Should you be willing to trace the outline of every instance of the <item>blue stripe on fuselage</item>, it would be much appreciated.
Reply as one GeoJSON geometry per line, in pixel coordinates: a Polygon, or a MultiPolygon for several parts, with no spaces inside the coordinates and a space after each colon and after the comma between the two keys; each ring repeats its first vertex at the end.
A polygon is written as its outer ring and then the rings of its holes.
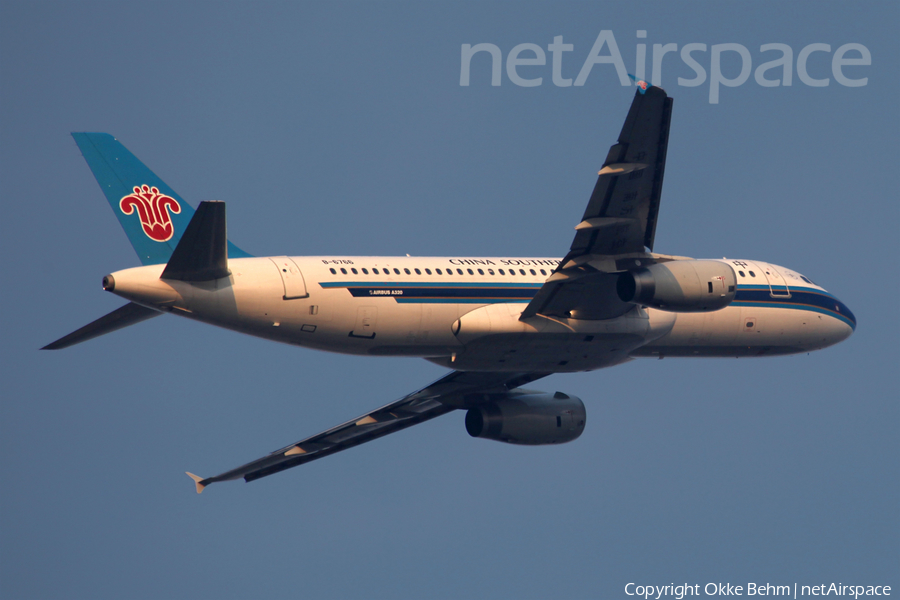
{"type": "MultiPolygon", "coordinates": [[[[817,312],[837,318],[846,323],[855,330],[856,326],[856,318],[846,305],[829,293],[822,290],[807,288],[790,288],[790,297],[771,294],[769,286],[758,286],[738,286],[736,296],[731,306],[756,307],[787,308],[817,312]]],[[[784,288],[775,291],[780,294],[784,288]]]]}
{"type": "Polygon", "coordinates": [[[540,289],[544,283],[537,282],[533,283],[519,282],[407,282],[374,281],[376,282],[320,282],[319,285],[324,288],[430,288],[527,288],[535,290],[540,289]]]}
{"type": "MultiPolygon", "coordinates": [[[[320,287],[332,289],[346,288],[354,297],[389,297],[400,303],[480,303],[529,302],[543,285],[539,282],[530,283],[524,282],[369,282],[352,281],[348,282],[320,282],[320,287]]],[[[839,300],[824,290],[808,288],[791,288],[787,297],[787,288],[779,287],[773,296],[768,285],[739,285],[731,306],[781,308],[812,311],[834,317],[846,323],[855,330],[856,320],[852,312],[839,300]]]]}
{"type": "Polygon", "coordinates": [[[399,303],[481,303],[526,302],[533,298],[543,283],[463,282],[326,282],[319,284],[326,288],[345,288],[355,297],[392,297],[399,303]]]}

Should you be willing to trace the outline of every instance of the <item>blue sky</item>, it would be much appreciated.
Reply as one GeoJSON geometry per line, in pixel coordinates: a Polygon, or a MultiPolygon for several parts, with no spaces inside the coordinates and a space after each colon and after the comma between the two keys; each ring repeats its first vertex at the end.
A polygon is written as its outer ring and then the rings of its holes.
{"type": "MultiPolygon", "coordinates": [[[[3,262],[0,431],[0,596],[7,598],[375,598],[626,598],[624,584],[725,583],[898,585],[898,325],[888,305],[898,291],[898,7],[896,3],[367,3],[185,2],[121,3],[84,1],[0,3],[0,185],[3,262]],[[779,53],[762,54],[761,45],[780,42],[793,50],[793,85],[768,88],[754,82],[721,88],[718,104],[710,104],[710,85],[678,85],[694,74],[676,52],[663,59],[662,86],[676,99],[655,251],[680,255],[759,259],[794,268],[829,289],[855,311],[860,327],[846,343],[810,355],[750,360],[640,360],[609,370],[547,378],[532,387],[576,394],[587,402],[588,426],[580,440],[556,448],[523,448],[468,438],[459,413],[255,483],[220,484],[198,497],[184,470],[212,475],[393,400],[441,376],[443,370],[422,360],[348,357],[283,346],[172,317],[153,320],[64,351],[41,352],[37,349],[122,304],[99,288],[103,274],[139,264],[71,138],[70,131],[110,131],[188,201],[226,200],[231,240],[253,254],[336,255],[561,256],[567,250],[607,150],[620,130],[634,88],[620,86],[613,66],[597,64],[582,87],[552,84],[549,46],[557,35],[575,47],[563,57],[562,76],[575,79],[601,30],[612,31],[626,67],[635,65],[637,44],[706,44],[710,51],[693,55],[710,72],[712,45],[741,44],[756,67],[779,53]],[[491,86],[486,54],[473,63],[470,86],[460,86],[461,45],[494,43],[506,57],[517,44],[536,43],[547,52],[547,65],[519,67],[518,74],[544,82],[528,88],[513,84],[504,68],[500,86],[491,86]],[[836,49],[850,42],[866,46],[872,65],[845,68],[867,85],[849,88],[836,82],[831,62],[836,49]],[[811,43],[831,46],[808,57],[809,75],[830,84],[813,88],[798,79],[797,57],[811,43]]],[[[735,52],[723,54],[722,71],[733,79],[741,68],[735,52]]]]}

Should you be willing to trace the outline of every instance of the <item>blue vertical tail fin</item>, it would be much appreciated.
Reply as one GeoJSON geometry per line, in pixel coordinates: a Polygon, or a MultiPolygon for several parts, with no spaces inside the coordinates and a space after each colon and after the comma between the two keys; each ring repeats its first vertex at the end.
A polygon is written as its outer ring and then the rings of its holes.
{"type": "MultiPolygon", "coordinates": [[[[111,135],[104,133],[89,133],[79,132],[72,135],[143,265],[167,263],[195,212],[182,198],[111,135]]],[[[228,241],[228,257],[240,258],[251,256],[228,241]]]]}

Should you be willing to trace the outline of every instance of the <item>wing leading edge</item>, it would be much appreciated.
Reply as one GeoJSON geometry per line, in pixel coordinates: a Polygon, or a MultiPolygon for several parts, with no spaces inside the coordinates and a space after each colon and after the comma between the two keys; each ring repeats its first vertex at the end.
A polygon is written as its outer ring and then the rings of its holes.
{"type": "Polygon", "coordinates": [[[560,265],[522,313],[522,320],[540,314],[548,316],[568,316],[572,313],[580,313],[582,318],[595,319],[612,318],[630,310],[631,306],[620,302],[615,293],[615,277],[609,274],[634,265],[635,258],[646,264],[654,260],[645,248],[652,251],[660,202],[673,101],[661,88],[650,86],[644,91],[637,91],[616,144],[611,147],[599,173],[597,181],[568,253],[560,265]]]}
{"type": "Polygon", "coordinates": [[[467,408],[483,402],[485,394],[508,391],[544,377],[548,373],[496,373],[452,371],[437,381],[398,400],[332,428],[280,449],[254,461],[212,477],[204,478],[187,473],[195,482],[198,494],[211,483],[242,478],[248,482],[277,473],[373,440],[461,408],[467,408]]]}

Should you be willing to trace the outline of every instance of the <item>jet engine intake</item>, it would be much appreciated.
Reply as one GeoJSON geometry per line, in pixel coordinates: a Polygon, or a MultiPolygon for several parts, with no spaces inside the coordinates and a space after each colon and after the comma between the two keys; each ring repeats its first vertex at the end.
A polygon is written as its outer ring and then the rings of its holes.
{"type": "Polygon", "coordinates": [[[620,275],[617,284],[617,293],[622,302],[631,302],[671,312],[694,312],[715,311],[727,306],[734,300],[737,284],[735,272],[728,263],[712,260],[686,260],[658,263],[645,268],[628,271],[620,275]]]}
{"type": "Polygon", "coordinates": [[[581,399],[559,392],[553,394],[523,390],[515,390],[499,396],[492,396],[490,401],[468,410],[465,420],[468,435],[514,444],[531,445],[543,445],[565,443],[578,438],[584,430],[586,419],[586,411],[581,399]]]}

